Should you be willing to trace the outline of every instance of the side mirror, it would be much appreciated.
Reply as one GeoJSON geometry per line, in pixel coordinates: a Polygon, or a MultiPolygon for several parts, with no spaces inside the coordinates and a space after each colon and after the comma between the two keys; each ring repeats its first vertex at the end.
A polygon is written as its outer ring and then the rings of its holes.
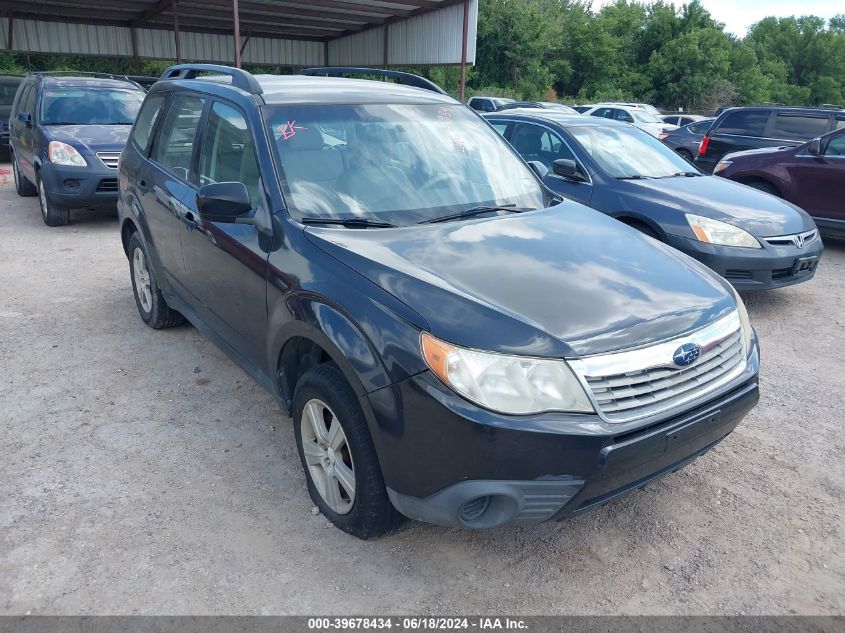
{"type": "Polygon", "coordinates": [[[28,128],[32,126],[32,114],[25,112],[19,112],[17,116],[18,120],[25,124],[28,128]]]}
{"type": "Polygon", "coordinates": [[[573,159],[558,159],[553,162],[553,170],[555,174],[565,179],[577,182],[583,182],[587,180],[579,168],[578,164],[573,159]]]}
{"type": "Polygon", "coordinates": [[[549,170],[543,163],[539,161],[534,160],[526,162],[528,165],[535,174],[542,180],[549,174],[549,170]]]}
{"type": "Polygon", "coordinates": [[[817,156],[821,154],[821,138],[813,138],[809,143],[807,147],[807,152],[811,155],[817,156]]]}
{"type": "Polygon", "coordinates": [[[240,182],[223,182],[204,185],[199,189],[196,197],[197,209],[201,218],[205,220],[228,223],[254,223],[253,218],[249,217],[242,217],[252,209],[248,192],[245,185],[240,182]]]}

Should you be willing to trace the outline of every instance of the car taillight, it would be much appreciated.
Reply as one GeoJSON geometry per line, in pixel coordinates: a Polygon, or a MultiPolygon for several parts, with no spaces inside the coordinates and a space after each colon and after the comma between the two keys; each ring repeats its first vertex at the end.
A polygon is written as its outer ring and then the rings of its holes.
{"type": "Polygon", "coordinates": [[[710,138],[706,134],[702,139],[699,147],[698,154],[700,156],[704,156],[706,153],[710,138]]]}

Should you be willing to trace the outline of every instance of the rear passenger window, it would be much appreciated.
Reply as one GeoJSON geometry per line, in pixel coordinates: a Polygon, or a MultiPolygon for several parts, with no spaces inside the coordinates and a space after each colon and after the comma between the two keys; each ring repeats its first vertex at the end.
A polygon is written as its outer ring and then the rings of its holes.
{"type": "Polygon", "coordinates": [[[159,115],[165,96],[163,95],[155,95],[146,99],[140,111],[132,132],[132,139],[142,153],[146,154],[149,148],[152,137],[152,133],[159,115]]]}
{"type": "Polygon", "coordinates": [[[835,136],[829,140],[824,152],[824,156],[845,156],[845,134],[841,134],[836,136],[835,136]]]}
{"type": "Polygon", "coordinates": [[[27,99],[27,95],[31,89],[31,85],[27,84],[21,89],[21,93],[19,98],[15,106],[15,110],[13,114],[16,116],[19,112],[26,112],[24,105],[27,99]]]}
{"type": "Polygon", "coordinates": [[[837,117],[837,119],[835,123],[835,128],[836,130],[845,128],[845,117],[837,117]]]}
{"type": "Polygon", "coordinates": [[[773,128],[770,136],[774,138],[809,140],[827,132],[829,121],[828,116],[820,117],[803,116],[784,113],[777,113],[773,128]]]}
{"type": "Polygon", "coordinates": [[[153,159],[187,182],[190,172],[194,146],[199,123],[203,110],[205,99],[193,96],[177,95],[172,100],[162,124],[162,129],[153,152],[153,159]]]}
{"type": "Polygon", "coordinates": [[[711,121],[704,122],[691,124],[687,128],[692,134],[705,134],[711,125],[711,121]]]}
{"type": "Polygon", "coordinates": [[[248,190],[253,209],[258,206],[259,194],[259,173],[254,151],[254,144],[244,116],[238,110],[217,101],[212,106],[202,145],[199,174],[201,185],[223,182],[242,182],[248,190]]]}
{"type": "Polygon", "coordinates": [[[717,131],[720,133],[737,135],[762,137],[770,115],[768,111],[755,111],[739,111],[728,114],[719,126],[717,131]]]}
{"type": "Polygon", "coordinates": [[[498,122],[500,123],[492,122],[492,126],[500,135],[504,136],[508,125],[508,123],[504,122],[498,122]]]}

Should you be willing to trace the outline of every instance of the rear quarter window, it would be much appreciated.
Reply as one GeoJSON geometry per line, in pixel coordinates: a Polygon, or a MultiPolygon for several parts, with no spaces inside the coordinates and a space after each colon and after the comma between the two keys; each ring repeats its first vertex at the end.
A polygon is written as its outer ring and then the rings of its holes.
{"type": "Polygon", "coordinates": [[[132,140],[141,152],[146,154],[149,149],[152,138],[152,132],[154,129],[163,105],[166,96],[162,94],[148,97],[142,107],[132,131],[132,140]]]}
{"type": "Polygon", "coordinates": [[[770,116],[770,112],[764,111],[740,111],[729,113],[719,125],[716,131],[722,134],[730,134],[735,135],[763,137],[767,122],[770,116]]]}
{"type": "Polygon", "coordinates": [[[712,122],[708,121],[706,122],[694,123],[689,125],[687,129],[694,134],[705,134],[708,130],[712,122]]]}
{"type": "Polygon", "coordinates": [[[798,115],[786,113],[778,113],[775,118],[770,136],[777,138],[796,140],[808,140],[824,134],[828,130],[829,120],[829,116],[820,116],[798,115]]]}

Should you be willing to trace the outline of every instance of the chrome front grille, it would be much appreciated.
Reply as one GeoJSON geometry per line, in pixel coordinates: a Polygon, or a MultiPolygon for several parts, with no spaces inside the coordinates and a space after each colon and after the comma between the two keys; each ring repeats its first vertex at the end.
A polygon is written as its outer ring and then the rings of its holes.
{"type": "Polygon", "coordinates": [[[98,152],[97,156],[106,167],[113,169],[117,169],[120,156],[120,152],[98,152]]]}
{"type": "Polygon", "coordinates": [[[819,236],[818,230],[812,230],[797,234],[762,238],[768,243],[773,246],[799,246],[799,248],[807,245],[815,241],[819,236]]]}
{"type": "Polygon", "coordinates": [[[734,312],[714,323],[688,335],[645,348],[612,354],[589,357],[570,362],[591,392],[594,403],[609,422],[624,422],[661,413],[695,400],[731,381],[745,368],[745,351],[738,313],[734,312]],[[700,356],[691,366],[679,367],[673,361],[673,355],[678,348],[687,343],[700,344],[700,356]]]}

